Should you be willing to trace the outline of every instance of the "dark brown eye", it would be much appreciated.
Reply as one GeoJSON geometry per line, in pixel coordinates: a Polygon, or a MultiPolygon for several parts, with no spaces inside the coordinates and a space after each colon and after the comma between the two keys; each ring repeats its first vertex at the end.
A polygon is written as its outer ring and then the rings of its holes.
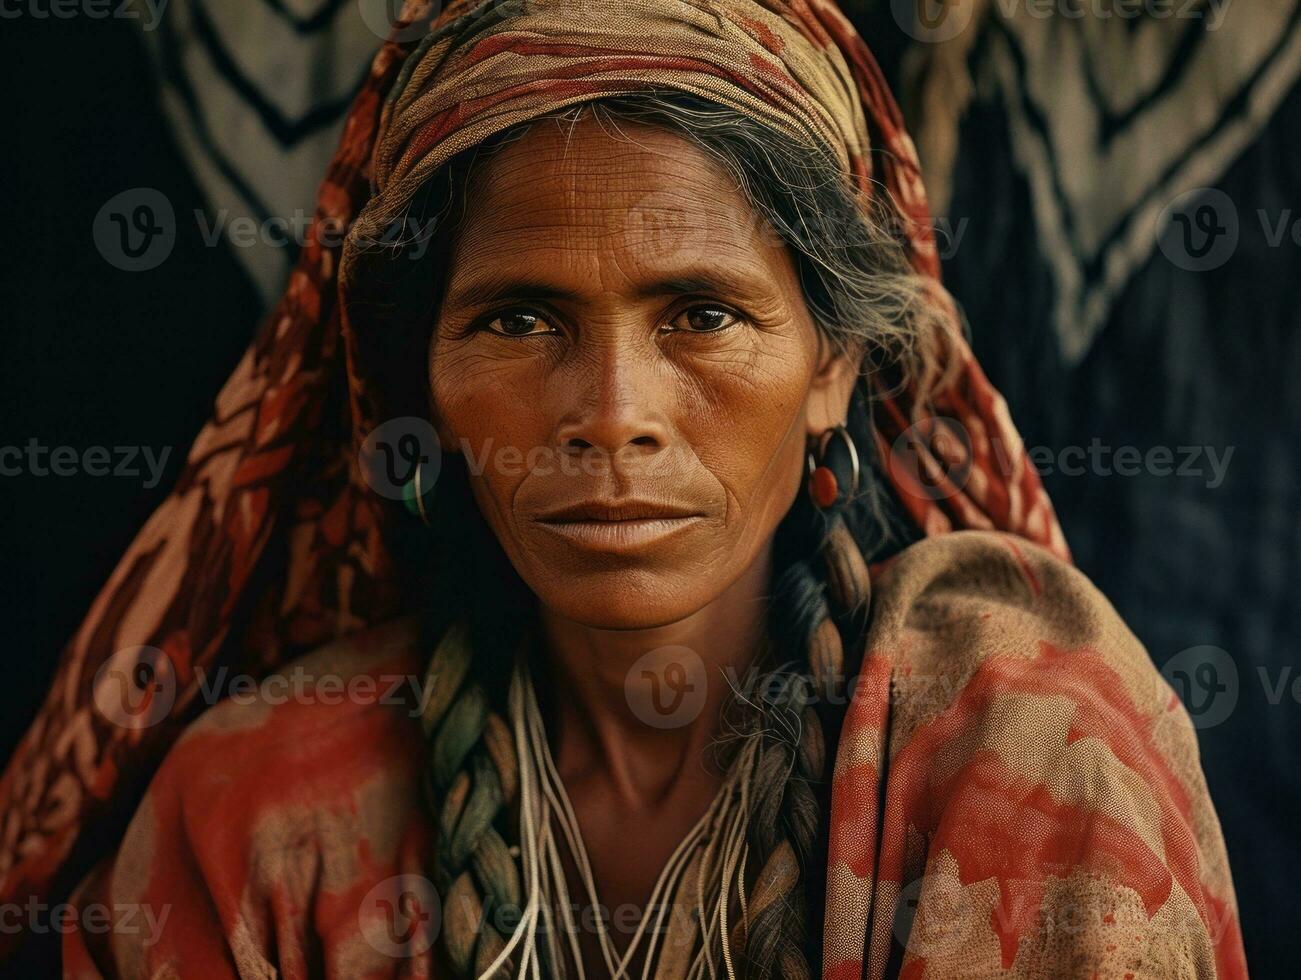
{"type": "Polygon", "coordinates": [[[527,310],[513,310],[495,315],[485,323],[486,328],[492,332],[506,337],[521,337],[553,333],[554,331],[550,324],[535,312],[527,310]]]}
{"type": "Polygon", "coordinates": [[[671,328],[678,330],[703,333],[720,331],[739,322],[739,318],[731,312],[721,307],[699,305],[688,308],[677,315],[670,323],[671,328]]]}

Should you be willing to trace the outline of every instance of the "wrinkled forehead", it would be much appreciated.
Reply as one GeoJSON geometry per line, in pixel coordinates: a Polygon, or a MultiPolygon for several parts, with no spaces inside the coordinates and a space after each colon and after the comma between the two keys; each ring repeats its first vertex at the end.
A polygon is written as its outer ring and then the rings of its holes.
{"type": "Polygon", "coordinates": [[[450,251],[449,299],[482,291],[482,281],[503,275],[531,275],[538,282],[541,269],[577,294],[589,289],[621,290],[641,284],[688,281],[706,267],[735,281],[762,280],[788,268],[785,243],[753,206],[736,179],[690,139],[654,125],[610,121],[586,114],[579,121],[545,119],[477,165],[467,188],[464,213],[450,251]]]}

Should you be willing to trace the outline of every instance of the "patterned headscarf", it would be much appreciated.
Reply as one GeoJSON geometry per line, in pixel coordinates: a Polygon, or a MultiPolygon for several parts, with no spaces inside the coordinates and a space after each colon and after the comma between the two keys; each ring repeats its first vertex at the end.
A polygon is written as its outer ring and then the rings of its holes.
{"type": "MultiPolygon", "coordinates": [[[[74,849],[94,824],[97,839],[117,833],[163,754],[200,707],[201,677],[221,666],[259,674],[316,645],[406,612],[398,563],[385,539],[396,507],[367,488],[356,449],[382,418],[372,363],[363,364],[347,302],[362,245],[400,215],[422,183],[452,156],[522,121],[605,96],[659,88],[694,93],[762,121],[783,136],[829,150],[856,184],[894,212],[916,271],[937,278],[938,262],[914,149],[873,57],[830,0],[464,0],[448,5],[410,2],[357,97],[319,195],[316,218],[288,288],[218,398],[212,419],[199,435],[178,485],[132,543],[64,654],[49,695],[0,782],[0,903],[41,896],[80,875],[95,854],[74,849]],[[126,676],[140,682],[150,710],[125,716],[113,708],[126,676]],[[351,228],[344,246],[337,230],[351,228]]],[[[876,424],[884,471],[910,515],[927,535],[958,528],[995,528],[1020,534],[1064,556],[1065,545],[1051,508],[999,397],[955,329],[945,383],[922,406],[911,389],[882,402],[876,424]],[[956,471],[942,441],[913,437],[923,416],[953,419],[970,438],[956,471]]]]}

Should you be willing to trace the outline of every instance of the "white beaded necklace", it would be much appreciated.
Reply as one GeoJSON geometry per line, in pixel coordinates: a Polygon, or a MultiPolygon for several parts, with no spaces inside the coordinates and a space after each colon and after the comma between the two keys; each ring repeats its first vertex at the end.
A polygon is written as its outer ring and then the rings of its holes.
{"type": "MultiPolygon", "coordinates": [[[[740,909],[742,936],[748,933],[744,878],[748,854],[745,836],[750,797],[750,780],[759,741],[747,738],[712,804],[671,855],[653,886],[647,913],[622,955],[617,953],[602,915],[596,915],[597,937],[610,980],[632,980],[630,966],[645,943],[641,980],[701,980],[721,975],[736,980],[728,918],[733,899],[740,909]],[[690,903],[691,917],[674,916],[666,931],[664,919],[669,910],[690,903]],[[675,941],[661,944],[666,932],[675,941]]],[[[522,661],[515,668],[510,685],[509,703],[520,776],[520,854],[527,898],[520,922],[502,951],[480,976],[480,980],[491,979],[513,954],[518,954],[517,980],[544,980],[552,970],[557,978],[565,976],[566,957],[574,966],[578,980],[586,978],[555,829],[570,852],[592,907],[600,909],[594,878],[575,814],[555,768],[528,665],[522,661]],[[540,948],[538,929],[545,931],[545,949],[540,948]]]]}

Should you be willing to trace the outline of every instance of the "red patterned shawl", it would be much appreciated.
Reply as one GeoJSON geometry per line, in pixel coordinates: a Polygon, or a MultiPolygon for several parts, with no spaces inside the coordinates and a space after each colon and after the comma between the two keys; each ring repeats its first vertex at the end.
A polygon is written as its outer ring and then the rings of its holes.
{"type": "MultiPolygon", "coordinates": [[[[913,147],[872,56],[830,0],[528,0],[505,26],[462,0],[450,4],[410,3],[391,41],[383,46],[347,120],[340,146],[319,193],[316,219],[286,292],[223,390],[175,489],[134,541],[65,651],[50,693],[0,782],[0,903],[41,896],[84,871],[87,855],[69,860],[91,823],[112,827],[132,811],[148,778],[199,705],[198,671],[222,666],[261,673],[306,650],[403,612],[399,576],[384,538],[394,506],[370,493],[359,475],[356,446],[381,418],[373,385],[359,365],[340,295],[347,250],[397,211],[421,180],[448,155],[522,118],[609,93],[664,86],[698,92],[756,115],[793,138],[818,140],[837,155],[854,179],[896,211],[918,271],[937,277],[938,262],[913,147]],[[176,686],[169,717],[147,728],[115,726],[95,706],[104,666],[145,645],[162,650],[160,683],[176,686]],[[354,227],[345,251],[326,231],[354,227]]],[[[959,339],[951,379],[924,407],[906,390],[883,405],[878,433],[888,475],[917,524],[929,535],[962,527],[1011,531],[1065,556],[1065,542],[1003,404],[959,339]],[[949,481],[950,464],[915,440],[894,451],[908,424],[928,413],[955,418],[973,438],[961,480],[949,481]]]]}
{"type": "MultiPolygon", "coordinates": [[[[876,579],[867,653],[837,753],[831,818],[822,980],[987,977],[1130,980],[1238,980],[1247,976],[1223,841],[1197,762],[1196,737],[1187,715],[1130,632],[1085,576],[1042,550],[1010,535],[966,531],[927,538],[902,552],[876,579]]],[[[435,941],[440,921],[429,875],[433,827],[419,792],[429,756],[412,701],[337,697],[340,687],[367,678],[378,693],[394,679],[421,677],[428,656],[411,616],[316,650],[285,671],[333,681],[332,695],[226,700],[193,724],[163,763],[114,858],[91,875],[74,897],[76,929],[63,939],[68,980],[167,977],[375,980],[450,976],[435,941]],[[116,910],[113,931],[89,926],[95,910],[116,910]],[[393,912],[398,885],[417,899],[400,917],[393,912]]],[[[684,956],[660,962],[656,980],[683,980],[684,956]]]]}

